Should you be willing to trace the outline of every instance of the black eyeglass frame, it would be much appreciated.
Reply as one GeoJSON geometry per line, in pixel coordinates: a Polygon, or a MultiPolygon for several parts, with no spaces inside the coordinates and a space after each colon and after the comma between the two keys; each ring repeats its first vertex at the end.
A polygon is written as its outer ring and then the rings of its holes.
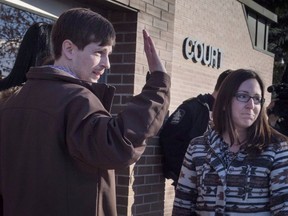
{"type": "Polygon", "coordinates": [[[265,101],[265,98],[261,98],[260,96],[250,96],[249,94],[245,93],[239,93],[241,92],[237,93],[233,96],[235,97],[237,101],[246,103],[252,98],[253,101],[255,105],[263,105],[265,101]],[[245,96],[248,98],[244,100],[245,99],[240,97],[241,96],[245,96]],[[258,99],[259,97],[259,101],[258,99]]]}

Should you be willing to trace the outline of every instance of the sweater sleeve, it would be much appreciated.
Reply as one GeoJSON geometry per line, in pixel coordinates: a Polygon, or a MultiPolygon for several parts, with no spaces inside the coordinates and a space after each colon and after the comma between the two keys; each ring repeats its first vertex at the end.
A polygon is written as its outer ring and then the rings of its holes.
{"type": "Polygon", "coordinates": [[[172,216],[194,216],[195,214],[195,208],[197,193],[197,187],[196,182],[197,176],[195,166],[193,162],[193,151],[192,153],[193,147],[192,148],[193,142],[191,142],[188,148],[184,159],[179,178],[178,183],[176,188],[175,197],[172,214],[172,216]]]}
{"type": "Polygon", "coordinates": [[[282,142],[281,144],[280,142],[281,147],[276,153],[271,173],[270,180],[270,203],[271,215],[276,215],[274,216],[283,215],[288,215],[288,145],[286,142],[282,142]]]}

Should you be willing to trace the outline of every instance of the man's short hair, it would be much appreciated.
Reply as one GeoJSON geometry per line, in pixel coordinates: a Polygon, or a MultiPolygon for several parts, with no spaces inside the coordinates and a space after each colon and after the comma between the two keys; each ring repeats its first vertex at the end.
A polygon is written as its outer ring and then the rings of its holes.
{"type": "Polygon", "coordinates": [[[115,44],[116,34],[114,28],[110,22],[105,18],[99,14],[89,9],[85,8],[74,8],[68,10],[61,15],[53,26],[52,33],[52,41],[54,56],[55,60],[59,59],[61,55],[63,41],[67,39],[72,41],[78,48],[78,49],[83,50],[85,46],[93,42],[98,43],[100,42],[100,46],[113,45],[115,44]]]}
{"type": "Polygon", "coordinates": [[[221,85],[224,80],[224,79],[233,71],[229,69],[224,71],[223,71],[219,76],[217,80],[217,82],[214,89],[216,91],[218,91],[221,85]]]}

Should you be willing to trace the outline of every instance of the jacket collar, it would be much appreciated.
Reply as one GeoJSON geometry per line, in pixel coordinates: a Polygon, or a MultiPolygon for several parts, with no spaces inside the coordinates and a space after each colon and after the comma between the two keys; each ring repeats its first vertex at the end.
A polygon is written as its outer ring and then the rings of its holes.
{"type": "Polygon", "coordinates": [[[201,94],[196,97],[198,102],[206,107],[208,107],[206,108],[210,111],[212,111],[213,105],[215,100],[213,96],[210,94],[205,94],[203,95],[201,94]]]}
{"type": "Polygon", "coordinates": [[[222,145],[222,140],[219,134],[215,131],[213,130],[209,130],[211,131],[207,131],[205,136],[207,140],[207,144],[209,145],[207,155],[208,164],[210,164],[215,170],[218,174],[220,178],[223,185],[227,184],[226,183],[226,168],[224,163],[220,157],[220,152],[221,150],[220,145],[222,145]]]}
{"type": "Polygon", "coordinates": [[[65,82],[77,84],[82,86],[88,89],[99,98],[99,99],[107,111],[111,111],[111,108],[115,90],[115,87],[102,83],[93,83],[81,80],[74,77],[65,71],[47,66],[44,66],[40,67],[31,67],[28,73],[27,74],[27,80],[31,80],[35,79],[42,80],[52,80],[65,82]]]}
{"type": "MultiPolygon", "coordinates": [[[[224,145],[222,137],[214,130],[212,129],[208,131],[207,131],[204,136],[208,145],[207,158],[208,165],[209,164],[213,167],[218,174],[224,186],[226,183],[226,177],[227,173],[226,173],[228,168],[225,164],[220,155],[221,155],[221,146],[224,145]]],[[[237,160],[242,161],[245,163],[244,160],[247,155],[247,153],[244,148],[238,153],[237,158],[237,160]]]]}

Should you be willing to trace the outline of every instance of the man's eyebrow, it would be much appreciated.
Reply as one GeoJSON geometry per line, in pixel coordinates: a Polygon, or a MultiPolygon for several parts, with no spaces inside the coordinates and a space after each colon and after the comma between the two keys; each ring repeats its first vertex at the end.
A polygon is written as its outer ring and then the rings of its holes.
{"type": "Polygon", "coordinates": [[[104,47],[97,47],[99,48],[95,48],[94,51],[97,52],[104,52],[110,54],[112,53],[112,48],[109,52],[109,49],[104,47]]]}

